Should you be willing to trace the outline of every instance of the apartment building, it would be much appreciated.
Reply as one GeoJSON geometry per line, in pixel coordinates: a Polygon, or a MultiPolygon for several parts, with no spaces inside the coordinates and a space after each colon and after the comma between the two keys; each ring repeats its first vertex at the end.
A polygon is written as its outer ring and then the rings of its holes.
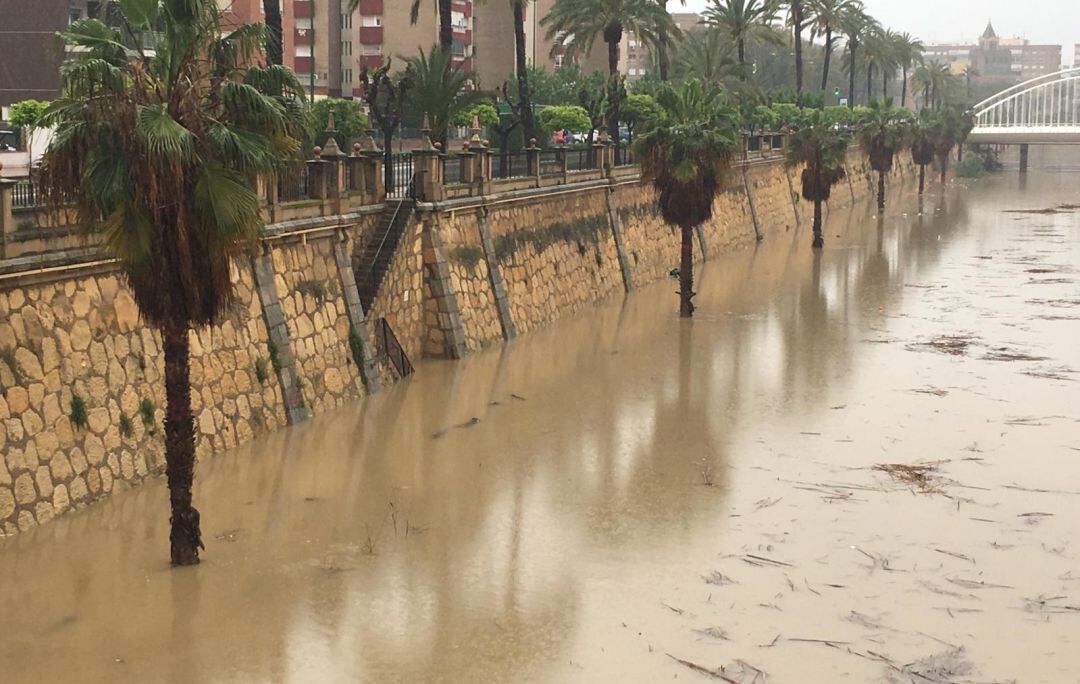
{"type": "Polygon", "coordinates": [[[954,73],[961,73],[969,64],[978,72],[978,81],[1007,83],[1025,80],[1058,71],[1062,63],[1062,47],[1058,45],[1035,44],[1024,38],[1000,38],[990,22],[976,44],[938,44],[925,46],[924,57],[929,60],[948,65],[954,73]]]}
{"type": "Polygon", "coordinates": [[[86,0],[36,0],[32,3],[27,0],[0,0],[0,107],[27,99],[51,100],[57,96],[59,85],[59,56],[53,48],[53,36],[74,21],[96,13],[100,3],[86,0]]]}

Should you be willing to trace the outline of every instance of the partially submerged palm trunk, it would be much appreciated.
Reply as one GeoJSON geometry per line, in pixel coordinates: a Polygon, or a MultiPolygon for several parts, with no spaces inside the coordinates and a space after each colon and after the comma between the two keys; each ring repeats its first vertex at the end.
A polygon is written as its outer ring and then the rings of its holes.
{"type": "Polygon", "coordinates": [[[692,317],[694,309],[693,298],[695,294],[693,290],[693,227],[687,224],[680,226],[681,237],[680,284],[680,316],[686,318],[692,317]]]}
{"type": "Polygon", "coordinates": [[[919,164],[919,195],[923,195],[925,187],[925,180],[926,164],[919,164]]]}
{"type": "Polygon", "coordinates": [[[166,470],[171,504],[170,529],[171,561],[173,565],[193,565],[199,563],[198,551],[202,547],[199,512],[192,506],[192,492],[195,456],[194,423],[190,400],[189,347],[188,328],[183,325],[166,325],[161,329],[165,366],[166,409],[164,430],[165,434],[166,470]]]}
{"type": "Polygon", "coordinates": [[[885,179],[886,173],[883,171],[878,171],[878,184],[877,199],[879,212],[884,212],[885,208],[885,179]]]}
{"type": "Polygon", "coordinates": [[[813,237],[812,248],[822,248],[824,244],[822,228],[822,200],[814,200],[813,233],[813,237]]]}

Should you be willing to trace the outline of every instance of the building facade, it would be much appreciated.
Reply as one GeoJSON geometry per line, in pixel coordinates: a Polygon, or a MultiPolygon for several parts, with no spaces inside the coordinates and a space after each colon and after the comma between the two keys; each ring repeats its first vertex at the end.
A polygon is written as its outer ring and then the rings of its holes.
{"type": "Polygon", "coordinates": [[[53,48],[53,36],[74,21],[96,13],[100,3],[92,0],[27,0],[0,0],[0,107],[27,99],[51,100],[57,96],[59,85],[59,56],[53,48]]]}
{"type": "Polygon", "coordinates": [[[924,57],[928,60],[948,65],[953,73],[962,74],[968,66],[972,67],[977,74],[976,79],[982,84],[992,83],[997,84],[1014,83],[1058,71],[1062,63],[1062,47],[1058,45],[1035,44],[1024,38],[1000,38],[990,22],[976,44],[938,44],[925,46],[924,57]]]}

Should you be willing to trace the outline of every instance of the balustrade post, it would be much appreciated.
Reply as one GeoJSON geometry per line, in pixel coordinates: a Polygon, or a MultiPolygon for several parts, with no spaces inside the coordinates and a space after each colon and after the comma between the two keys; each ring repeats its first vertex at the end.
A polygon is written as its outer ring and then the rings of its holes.
{"type": "Polygon", "coordinates": [[[361,156],[361,147],[360,143],[354,143],[352,154],[345,161],[349,169],[347,189],[350,192],[356,192],[363,193],[365,186],[365,166],[363,158],[361,156]]]}
{"type": "MultiPolygon", "coordinates": [[[[12,213],[13,205],[13,189],[16,184],[16,180],[11,180],[0,178],[0,258],[7,258],[7,252],[6,245],[11,234],[15,232],[15,226],[12,213]]],[[[2,163],[0,163],[0,169],[2,169],[2,163]]]]}
{"type": "Polygon", "coordinates": [[[306,166],[308,173],[308,198],[323,200],[328,197],[327,184],[327,172],[326,168],[328,164],[321,159],[322,149],[317,146],[313,148],[314,155],[314,159],[306,161],[306,166]]]}
{"type": "Polygon", "coordinates": [[[528,149],[526,147],[527,169],[528,174],[535,179],[538,188],[540,185],[541,170],[540,157],[541,150],[537,147],[537,140],[530,137],[528,149]]]}
{"type": "Polygon", "coordinates": [[[441,175],[440,152],[441,145],[433,146],[430,140],[430,129],[426,113],[422,121],[421,133],[422,139],[421,148],[412,152],[413,170],[415,177],[414,186],[416,200],[432,202],[443,199],[443,185],[441,175]]]}
{"type": "Polygon", "coordinates": [[[560,171],[562,175],[564,184],[568,182],[568,162],[566,146],[565,142],[560,142],[557,151],[557,158],[559,162],[560,171]]]}
{"type": "Polygon", "coordinates": [[[475,186],[477,166],[475,160],[475,154],[471,149],[471,142],[465,141],[462,146],[462,151],[458,158],[460,165],[460,182],[468,186],[471,194],[475,186]]]}

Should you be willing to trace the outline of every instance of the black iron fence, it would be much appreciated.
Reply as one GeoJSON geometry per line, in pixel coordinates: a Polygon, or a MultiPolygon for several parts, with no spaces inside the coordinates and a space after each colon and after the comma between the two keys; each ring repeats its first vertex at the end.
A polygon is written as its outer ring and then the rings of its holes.
{"type": "Polygon", "coordinates": [[[491,174],[493,179],[502,179],[529,176],[528,153],[523,151],[515,152],[502,152],[498,150],[492,150],[491,154],[492,168],[491,174]]]}
{"type": "Polygon", "coordinates": [[[284,202],[308,199],[309,195],[309,176],[306,163],[288,167],[279,173],[278,180],[277,196],[279,201],[284,202]]]}
{"type": "Polygon", "coordinates": [[[377,350],[381,355],[385,355],[400,377],[404,377],[413,373],[414,369],[394,332],[385,318],[379,318],[376,327],[376,338],[377,350]]]}
{"type": "Polygon", "coordinates": [[[391,183],[386,189],[387,198],[400,198],[412,196],[413,158],[411,152],[392,153],[391,162],[391,183]]]}
{"type": "Polygon", "coordinates": [[[593,168],[593,152],[592,148],[569,148],[566,150],[567,160],[567,169],[571,171],[576,171],[589,169],[593,168]]]}
{"type": "Polygon", "coordinates": [[[444,184],[455,184],[463,182],[464,175],[462,169],[462,164],[472,158],[465,156],[461,156],[454,154],[441,155],[440,161],[443,167],[443,173],[442,175],[444,184]]]}
{"type": "Polygon", "coordinates": [[[559,151],[549,150],[539,152],[540,157],[539,160],[540,172],[541,176],[562,174],[562,163],[559,151]]]}

